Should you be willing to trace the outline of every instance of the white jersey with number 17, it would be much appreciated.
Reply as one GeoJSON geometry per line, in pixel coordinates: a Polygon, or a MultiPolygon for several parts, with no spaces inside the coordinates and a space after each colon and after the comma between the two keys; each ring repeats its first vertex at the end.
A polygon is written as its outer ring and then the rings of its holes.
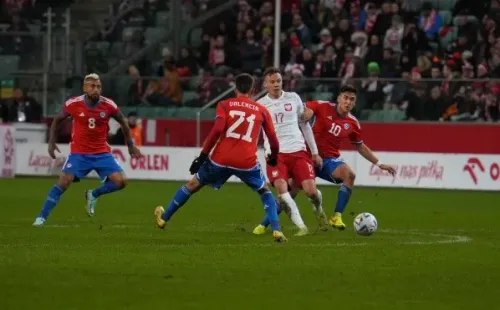
{"type": "MultiPolygon", "coordinates": [[[[300,97],[295,92],[285,92],[283,91],[281,96],[276,99],[271,98],[268,94],[257,101],[264,105],[269,111],[271,115],[280,146],[280,153],[292,153],[306,150],[306,146],[304,138],[299,126],[300,115],[304,112],[304,105],[300,97]]],[[[264,134],[265,143],[264,143],[266,154],[270,154],[267,138],[264,134]]]]}

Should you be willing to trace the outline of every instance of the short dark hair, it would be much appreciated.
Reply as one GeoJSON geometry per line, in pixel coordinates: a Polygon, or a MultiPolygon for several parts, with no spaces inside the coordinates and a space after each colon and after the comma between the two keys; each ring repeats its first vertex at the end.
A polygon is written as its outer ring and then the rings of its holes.
{"type": "Polygon", "coordinates": [[[250,94],[254,86],[254,79],[250,74],[244,73],[239,75],[235,78],[235,80],[236,90],[241,93],[244,94],[250,94]]]}
{"type": "Polygon", "coordinates": [[[280,70],[278,68],[274,67],[269,67],[264,71],[263,76],[263,77],[267,77],[269,75],[280,73],[280,70]]]}
{"type": "Polygon", "coordinates": [[[345,85],[340,88],[339,94],[341,94],[345,92],[349,92],[355,94],[357,94],[357,90],[354,86],[350,85],[345,85]]]}

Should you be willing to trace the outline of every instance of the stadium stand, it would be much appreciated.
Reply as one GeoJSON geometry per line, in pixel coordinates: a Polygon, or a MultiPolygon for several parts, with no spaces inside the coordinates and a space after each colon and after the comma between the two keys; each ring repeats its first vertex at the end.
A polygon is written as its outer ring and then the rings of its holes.
{"type": "MultiPolygon", "coordinates": [[[[298,92],[304,100],[312,98],[327,100],[334,98],[339,85],[352,82],[361,90],[355,114],[362,119],[387,121],[408,120],[499,120],[498,96],[500,85],[491,78],[498,78],[500,59],[499,33],[498,28],[500,5],[498,1],[492,0],[473,7],[466,0],[371,0],[282,0],[280,64],[286,80],[286,89],[298,92]]],[[[141,116],[162,117],[193,117],[197,108],[208,102],[227,89],[235,74],[246,71],[259,77],[264,68],[273,64],[274,1],[239,1],[235,7],[193,29],[172,29],[171,2],[163,0],[115,2],[112,16],[101,30],[84,44],[86,70],[103,74],[128,59],[145,46],[160,42],[160,48],[132,65],[121,75],[111,77],[105,92],[125,106],[124,110],[137,111],[141,116]],[[161,41],[170,30],[180,31],[181,48],[177,58],[169,43],[161,41]]],[[[224,2],[212,0],[183,0],[181,23],[185,24],[224,2]]],[[[4,53],[0,60],[4,68],[17,68],[21,53],[4,53]]],[[[210,109],[203,117],[212,117],[214,112],[210,109]]],[[[20,49],[29,52],[29,44],[20,49]]],[[[58,103],[49,108],[54,112],[58,103]]]]}

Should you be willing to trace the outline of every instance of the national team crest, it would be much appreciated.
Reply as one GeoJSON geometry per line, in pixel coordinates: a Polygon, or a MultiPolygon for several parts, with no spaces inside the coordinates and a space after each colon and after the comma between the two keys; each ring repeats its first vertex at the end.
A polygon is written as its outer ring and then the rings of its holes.
{"type": "Polygon", "coordinates": [[[106,117],[106,113],[104,112],[100,112],[100,116],[101,118],[105,118],[106,117]]]}
{"type": "Polygon", "coordinates": [[[288,103],[287,103],[284,105],[285,111],[292,111],[292,104],[288,103]]]}
{"type": "Polygon", "coordinates": [[[344,129],[347,130],[350,128],[350,125],[347,123],[344,124],[344,129]]]}

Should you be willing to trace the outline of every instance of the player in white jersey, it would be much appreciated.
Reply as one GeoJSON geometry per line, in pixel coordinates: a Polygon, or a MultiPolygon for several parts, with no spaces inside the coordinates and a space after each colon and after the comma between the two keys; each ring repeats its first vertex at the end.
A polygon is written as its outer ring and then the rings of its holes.
{"type": "MultiPolygon", "coordinates": [[[[300,97],[295,92],[286,92],[282,90],[282,76],[277,68],[268,68],[264,73],[264,85],[267,90],[268,94],[257,101],[266,106],[270,111],[280,146],[280,152],[278,156],[278,164],[274,166],[266,166],[267,174],[270,181],[276,189],[279,197],[280,205],[285,205],[293,222],[299,229],[297,235],[308,235],[308,230],[302,219],[297,206],[289,191],[288,182],[290,178],[294,184],[299,184],[314,206],[316,214],[321,225],[327,225],[326,216],[323,211],[321,193],[316,187],[314,165],[321,167],[323,163],[318,151],[311,126],[308,122],[301,122],[300,119],[305,107],[300,97]],[[309,153],[306,146],[306,141],[311,152],[309,153]]],[[[253,230],[255,234],[265,233],[267,218],[253,230]]],[[[266,136],[265,141],[266,155],[270,152],[266,136]]]]}

